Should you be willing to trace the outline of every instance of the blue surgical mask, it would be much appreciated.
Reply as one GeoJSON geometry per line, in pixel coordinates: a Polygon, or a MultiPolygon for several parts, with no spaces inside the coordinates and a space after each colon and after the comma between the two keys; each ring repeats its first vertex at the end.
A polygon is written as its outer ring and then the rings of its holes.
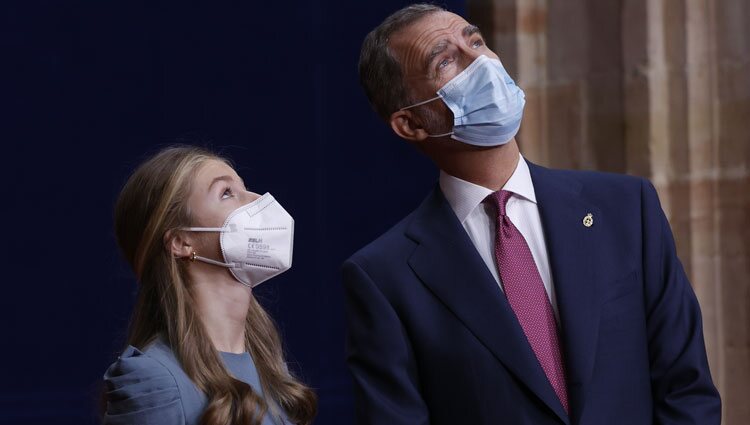
{"type": "Polygon", "coordinates": [[[439,89],[436,97],[402,108],[404,110],[441,99],[453,113],[454,118],[453,131],[444,134],[430,135],[430,137],[442,137],[450,135],[455,140],[475,146],[498,146],[508,143],[518,132],[523,114],[525,99],[524,92],[516,85],[499,60],[481,55],[465,69],[439,89]]]}

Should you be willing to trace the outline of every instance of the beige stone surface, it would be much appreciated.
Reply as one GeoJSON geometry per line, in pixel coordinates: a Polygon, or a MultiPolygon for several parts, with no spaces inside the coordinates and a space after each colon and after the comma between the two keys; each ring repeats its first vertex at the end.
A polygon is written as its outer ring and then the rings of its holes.
{"type": "Polygon", "coordinates": [[[724,400],[724,425],[750,425],[750,403],[746,402],[750,387],[750,3],[746,0],[622,0],[614,3],[594,0],[468,0],[469,19],[478,24],[511,73],[527,94],[527,105],[519,141],[524,155],[537,163],[555,167],[623,172],[651,178],[657,189],[674,234],[679,255],[702,306],[705,337],[713,376],[724,400]]]}

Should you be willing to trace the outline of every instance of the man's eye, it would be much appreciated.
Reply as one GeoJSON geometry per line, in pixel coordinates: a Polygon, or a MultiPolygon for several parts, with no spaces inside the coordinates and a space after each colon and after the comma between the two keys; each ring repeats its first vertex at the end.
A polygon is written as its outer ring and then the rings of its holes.
{"type": "Polygon", "coordinates": [[[447,59],[443,59],[443,60],[439,62],[438,67],[439,68],[443,68],[449,64],[451,62],[447,59]]]}
{"type": "Polygon", "coordinates": [[[472,47],[476,48],[484,45],[483,40],[479,39],[477,40],[476,40],[472,43],[472,47]]]}
{"type": "Polygon", "coordinates": [[[233,194],[231,188],[226,188],[221,197],[221,199],[225,199],[233,197],[233,194]]]}

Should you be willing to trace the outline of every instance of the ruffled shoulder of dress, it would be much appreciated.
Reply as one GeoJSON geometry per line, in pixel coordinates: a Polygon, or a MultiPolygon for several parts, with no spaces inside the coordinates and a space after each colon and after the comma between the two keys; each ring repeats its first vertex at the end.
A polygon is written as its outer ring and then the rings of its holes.
{"type": "Polygon", "coordinates": [[[152,424],[177,425],[183,425],[185,421],[180,394],[175,378],[166,366],[135,347],[129,346],[105,372],[104,379],[107,402],[107,408],[103,423],[109,425],[152,424]]]}

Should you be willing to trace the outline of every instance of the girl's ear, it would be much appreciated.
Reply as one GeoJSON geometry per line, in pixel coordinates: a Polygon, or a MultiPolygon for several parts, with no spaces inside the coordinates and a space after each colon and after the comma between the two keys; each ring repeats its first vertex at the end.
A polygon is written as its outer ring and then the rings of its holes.
{"type": "Polygon", "coordinates": [[[166,249],[176,258],[189,258],[193,251],[192,244],[188,235],[185,231],[177,230],[170,230],[165,233],[163,242],[166,249]]]}

